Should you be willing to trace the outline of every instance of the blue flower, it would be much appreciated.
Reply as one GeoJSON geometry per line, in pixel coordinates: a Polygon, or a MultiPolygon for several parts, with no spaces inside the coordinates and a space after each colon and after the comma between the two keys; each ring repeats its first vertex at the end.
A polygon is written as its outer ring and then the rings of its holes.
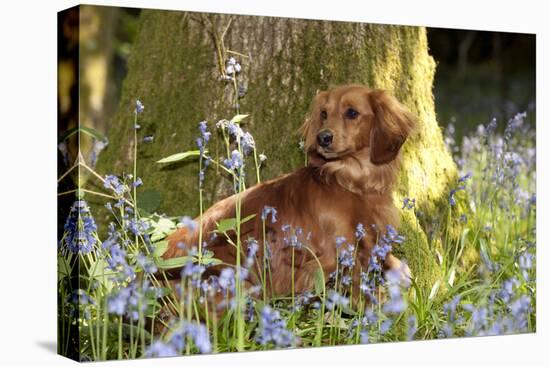
{"type": "Polygon", "coordinates": [[[349,303],[349,299],[348,298],[333,290],[330,290],[327,297],[326,302],[326,308],[330,310],[336,307],[347,307],[349,303]]]}
{"type": "Polygon", "coordinates": [[[194,283],[198,286],[202,275],[206,269],[205,268],[204,266],[199,264],[195,264],[192,259],[189,259],[181,271],[181,277],[183,278],[188,277],[195,281],[194,283]]]}
{"type": "Polygon", "coordinates": [[[144,255],[140,253],[137,257],[137,262],[144,272],[151,274],[156,273],[157,271],[157,267],[156,267],[154,262],[150,259],[144,255]]]}
{"type": "Polygon", "coordinates": [[[125,289],[120,291],[120,292],[113,296],[109,296],[107,300],[107,308],[109,313],[113,313],[121,316],[126,312],[126,308],[128,301],[129,296],[129,292],[125,289]]]}
{"type": "Polygon", "coordinates": [[[402,209],[412,209],[414,208],[416,203],[416,199],[404,198],[403,203],[402,209]]]}
{"type": "Polygon", "coordinates": [[[181,218],[179,224],[178,222],[178,227],[185,227],[189,230],[190,234],[192,234],[197,230],[198,226],[197,222],[195,220],[188,216],[185,216],[181,218]]]}
{"type": "Polygon", "coordinates": [[[148,143],[153,141],[154,140],[154,136],[152,135],[147,135],[149,136],[145,136],[143,139],[143,142],[148,143]]]}
{"type": "Polygon", "coordinates": [[[227,292],[228,291],[234,292],[235,286],[235,273],[234,269],[227,267],[223,269],[222,269],[219,276],[218,281],[218,285],[220,289],[227,292]]]}
{"type": "Polygon", "coordinates": [[[237,150],[233,150],[231,153],[231,159],[226,159],[224,160],[224,164],[228,169],[237,171],[243,167],[243,158],[241,153],[237,150]]]}
{"type": "Polygon", "coordinates": [[[402,274],[400,270],[390,270],[385,273],[387,280],[389,298],[386,302],[383,307],[383,311],[386,313],[400,313],[406,311],[406,304],[401,291],[402,278],[402,274]]]}
{"type": "Polygon", "coordinates": [[[144,110],[144,106],[140,100],[136,100],[135,105],[135,114],[139,114],[143,112],[144,110]]]}
{"type": "Polygon", "coordinates": [[[196,140],[196,144],[199,149],[201,154],[205,154],[205,149],[211,137],[211,133],[207,129],[207,122],[202,120],[199,124],[200,138],[199,136],[196,140]]]}
{"type": "Polygon", "coordinates": [[[64,226],[64,237],[62,253],[70,252],[76,254],[87,254],[95,250],[94,248],[97,241],[96,235],[97,226],[87,204],[84,200],[77,200],[72,205],[68,216],[64,226]]]}
{"type": "Polygon", "coordinates": [[[105,177],[104,186],[105,188],[113,190],[117,195],[122,196],[127,190],[127,186],[123,184],[117,176],[113,175],[106,175],[105,177]]]}
{"type": "Polygon", "coordinates": [[[339,264],[343,266],[345,268],[352,268],[355,264],[354,254],[355,246],[351,245],[346,246],[348,247],[342,247],[338,253],[338,260],[339,264]]]}
{"type": "Polygon", "coordinates": [[[246,261],[245,263],[247,268],[249,268],[253,265],[255,258],[257,252],[259,248],[259,246],[258,242],[254,239],[249,239],[248,241],[247,256],[246,261]]]}
{"type": "Polygon", "coordinates": [[[211,353],[212,348],[207,328],[203,324],[199,324],[183,321],[182,326],[171,335],[169,345],[175,349],[179,354],[186,348],[186,340],[191,339],[201,354],[211,353]]]}
{"type": "Polygon", "coordinates": [[[146,233],[150,226],[148,223],[140,219],[131,218],[128,222],[127,221],[126,227],[129,231],[135,235],[141,235],[146,233]]]}
{"type": "Polygon", "coordinates": [[[408,323],[407,340],[413,340],[415,335],[418,328],[417,321],[417,319],[415,315],[411,315],[408,319],[408,323]]]}
{"type": "Polygon", "coordinates": [[[177,356],[178,354],[177,350],[173,345],[169,343],[165,343],[159,340],[151,344],[144,354],[148,357],[168,357],[177,356]]]}
{"type": "Polygon", "coordinates": [[[261,214],[261,219],[262,221],[266,221],[267,218],[270,214],[271,216],[271,223],[274,224],[277,220],[277,211],[274,207],[268,206],[264,206],[264,207],[261,214]]]}
{"type": "Polygon", "coordinates": [[[242,135],[241,140],[241,146],[242,150],[245,155],[249,155],[255,148],[255,142],[253,136],[248,132],[247,132],[242,135]]]}
{"type": "Polygon", "coordinates": [[[256,331],[257,334],[256,339],[261,345],[265,345],[272,344],[276,347],[288,347],[294,344],[295,337],[291,331],[286,328],[286,323],[282,318],[278,310],[274,310],[269,306],[264,306],[261,311],[260,324],[256,331]]]}
{"type": "Polygon", "coordinates": [[[369,342],[369,331],[367,330],[362,330],[360,333],[360,343],[363,344],[368,344],[369,342]]]}
{"type": "Polygon", "coordinates": [[[363,224],[362,223],[358,223],[356,227],[355,236],[357,241],[359,241],[363,239],[365,237],[366,233],[366,229],[365,229],[363,224]]]}
{"type": "Polygon", "coordinates": [[[335,239],[336,247],[339,248],[346,242],[346,238],[343,236],[337,236],[335,239]]]}

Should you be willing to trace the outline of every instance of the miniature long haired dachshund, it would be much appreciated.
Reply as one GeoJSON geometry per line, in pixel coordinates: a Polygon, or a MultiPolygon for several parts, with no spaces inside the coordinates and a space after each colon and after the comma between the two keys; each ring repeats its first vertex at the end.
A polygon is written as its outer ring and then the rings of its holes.
{"type": "MultiPolygon", "coordinates": [[[[271,280],[268,284],[270,296],[281,296],[291,293],[292,273],[294,277],[294,292],[299,293],[313,289],[316,269],[321,266],[326,277],[336,269],[337,261],[335,239],[345,237],[351,244],[356,241],[356,227],[360,222],[366,229],[366,235],[358,241],[356,249],[356,268],[367,269],[372,249],[381,233],[390,225],[398,229],[399,213],[393,202],[392,195],[400,167],[400,149],[415,126],[415,118],[403,105],[383,90],[372,90],[360,85],[348,85],[318,93],[313,102],[310,115],[301,128],[308,157],[308,165],[278,178],[253,186],[240,194],[241,218],[256,215],[241,225],[240,235],[243,245],[251,237],[268,245],[271,280]],[[275,208],[277,213],[276,221],[266,216],[265,207],[275,208]],[[302,246],[289,246],[290,235],[302,246]]],[[[214,256],[225,263],[236,264],[236,247],[230,244],[224,236],[210,236],[222,219],[236,217],[237,194],[216,203],[203,214],[202,220],[195,219],[202,224],[202,239],[208,239],[207,248],[214,252],[214,256]]],[[[167,258],[185,256],[191,248],[198,245],[199,231],[184,227],[169,236],[169,247],[162,257],[167,258]]],[[[408,269],[391,253],[384,260],[384,269],[408,269]]],[[[246,282],[258,284],[258,267],[254,267],[246,282]]],[[[262,259],[264,246],[260,245],[257,257],[262,259]]],[[[242,245],[242,259],[246,253],[246,246],[242,245]]],[[[210,274],[221,269],[208,268],[210,274]]]]}

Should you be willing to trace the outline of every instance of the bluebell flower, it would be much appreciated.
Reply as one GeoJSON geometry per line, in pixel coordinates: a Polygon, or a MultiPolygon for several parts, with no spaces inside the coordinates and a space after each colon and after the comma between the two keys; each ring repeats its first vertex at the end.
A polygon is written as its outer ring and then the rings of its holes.
{"type": "Polygon", "coordinates": [[[128,229],[132,234],[137,235],[141,235],[146,233],[150,226],[149,223],[148,223],[143,220],[133,218],[126,222],[126,229],[128,229]]]}
{"type": "Polygon", "coordinates": [[[140,253],[137,257],[137,262],[144,272],[151,274],[156,273],[158,269],[157,268],[155,264],[151,259],[144,255],[144,254],[140,253]]]}
{"type": "Polygon", "coordinates": [[[102,242],[102,248],[105,249],[109,250],[113,245],[117,244],[117,241],[120,235],[118,232],[113,232],[115,233],[109,234],[109,236],[106,240],[102,242]]]}
{"type": "Polygon", "coordinates": [[[523,278],[527,281],[529,281],[529,275],[528,271],[534,267],[534,263],[535,257],[532,253],[525,251],[519,256],[518,261],[518,263],[519,267],[522,272],[523,278]]]}
{"type": "Polygon", "coordinates": [[[343,236],[337,236],[335,239],[336,247],[339,248],[345,243],[346,243],[346,238],[343,236]]]}
{"type": "Polygon", "coordinates": [[[391,319],[387,319],[383,321],[382,322],[380,325],[380,334],[383,335],[387,333],[391,328],[393,324],[393,320],[391,319]]]}
{"type": "Polygon", "coordinates": [[[113,191],[118,195],[121,196],[128,190],[127,186],[123,184],[117,176],[113,175],[105,175],[104,187],[113,191]]]}
{"type": "Polygon", "coordinates": [[[347,307],[349,303],[349,299],[334,290],[330,290],[328,293],[326,301],[326,307],[330,310],[336,307],[347,307]]]}
{"type": "Polygon", "coordinates": [[[414,335],[416,334],[418,327],[417,319],[415,315],[411,315],[408,319],[408,323],[407,340],[409,340],[409,341],[414,339],[414,335]]]}
{"type": "Polygon", "coordinates": [[[411,209],[415,208],[416,200],[415,198],[412,199],[407,197],[403,199],[403,204],[402,209],[411,209]]]}
{"type": "Polygon", "coordinates": [[[245,155],[250,155],[248,154],[252,153],[255,148],[255,142],[253,136],[248,132],[247,132],[242,135],[241,140],[241,146],[242,150],[245,155]]]}
{"type": "Polygon", "coordinates": [[[265,222],[269,215],[271,215],[271,222],[273,225],[276,221],[277,223],[277,211],[274,207],[268,206],[264,206],[264,207],[261,214],[261,220],[265,222]]]}
{"type": "Polygon", "coordinates": [[[294,344],[295,337],[291,331],[286,328],[286,323],[282,318],[278,310],[274,310],[269,306],[264,306],[260,315],[260,325],[255,332],[257,333],[256,340],[263,346],[271,344],[277,347],[288,347],[294,344]]]}
{"type": "Polygon", "coordinates": [[[388,270],[385,275],[387,279],[387,287],[389,298],[385,303],[382,310],[386,313],[399,313],[404,312],[406,308],[406,304],[404,298],[402,294],[401,287],[403,283],[402,274],[401,270],[388,270]]]}
{"type": "Polygon", "coordinates": [[[341,248],[338,253],[338,261],[340,265],[345,268],[351,268],[355,265],[355,261],[354,256],[355,246],[351,245],[341,247],[341,248]]]}
{"type": "Polygon", "coordinates": [[[231,170],[239,171],[243,166],[244,165],[243,160],[242,154],[237,150],[233,150],[231,153],[231,158],[229,159],[225,159],[224,162],[224,166],[231,170]]]}
{"type": "Polygon", "coordinates": [[[134,112],[137,114],[139,114],[143,112],[144,110],[144,106],[140,100],[136,100],[135,104],[135,108],[134,112]]]}
{"type": "Polygon", "coordinates": [[[367,330],[362,330],[360,333],[360,343],[363,344],[368,344],[369,342],[369,331],[367,330]]]}
{"type": "Polygon", "coordinates": [[[191,339],[201,354],[203,354],[212,352],[212,348],[208,332],[205,326],[206,325],[182,321],[182,325],[171,335],[169,345],[171,346],[179,353],[183,352],[186,346],[186,340],[191,339]]]}
{"type": "Polygon", "coordinates": [[[356,227],[355,234],[356,240],[358,241],[362,240],[365,236],[366,234],[366,230],[363,225],[362,223],[358,223],[356,227]]]}
{"type": "Polygon", "coordinates": [[[459,305],[461,299],[460,295],[456,295],[452,300],[448,302],[443,305],[443,309],[448,315],[450,321],[454,323],[456,319],[457,306],[459,305]]]}
{"type": "Polygon", "coordinates": [[[197,287],[199,286],[201,277],[205,270],[206,270],[204,266],[200,264],[197,264],[193,262],[192,258],[190,258],[182,268],[181,271],[181,276],[182,278],[186,278],[186,277],[190,278],[195,281],[193,282],[197,287]]]}
{"type": "Polygon", "coordinates": [[[169,343],[165,343],[159,340],[157,340],[149,346],[145,352],[146,357],[168,357],[177,356],[178,354],[177,350],[173,345],[169,343]]]}
{"type": "Polygon", "coordinates": [[[188,216],[183,216],[180,220],[177,226],[180,228],[185,227],[189,230],[190,234],[193,234],[198,228],[198,224],[195,220],[188,216]]]}
{"type": "Polygon", "coordinates": [[[84,200],[77,200],[72,205],[68,216],[64,226],[64,238],[61,250],[63,254],[70,252],[76,254],[86,254],[95,251],[95,246],[97,242],[97,226],[87,204],[84,200]]]}
{"type": "Polygon", "coordinates": [[[130,293],[125,287],[121,291],[114,295],[109,296],[107,300],[107,308],[108,312],[116,314],[120,316],[125,314],[127,305],[128,304],[128,300],[130,293]]]}
{"type": "Polygon", "coordinates": [[[222,269],[219,276],[218,281],[218,285],[221,290],[226,292],[229,291],[234,292],[235,288],[235,272],[233,268],[225,267],[227,268],[222,269]]]}
{"type": "Polygon", "coordinates": [[[232,121],[230,121],[226,123],[225,127],[231,136],[236,140],[240,140],[241,138],[244,134],[244,132],[240,126],[236,123],[232,121]]]}
{"type": "Polygon", "coordinates": [[[256,254],[259,248],[259,244],[254,238],[248,240],[247,257],[245,263],[245,267],[250,268],[254,263],[256,254]]]}
{"type": "Polygon", "coordinates": [[[207,122],[202,120],[199,124],[200,138],[199,136],[196,140],[196,144],[199,149],[201,154],[205,154],[205,149],[211,137],[211,133],[207,129],[207,122]]]}

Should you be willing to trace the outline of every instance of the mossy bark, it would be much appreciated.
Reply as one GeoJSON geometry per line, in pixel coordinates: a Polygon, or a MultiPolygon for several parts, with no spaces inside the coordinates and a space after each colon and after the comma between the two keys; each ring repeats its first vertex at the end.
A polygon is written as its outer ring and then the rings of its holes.
{"type": "MultiPolygon", "coordinates": [[[[303,154],[298,148],[299,139],[295,132],[304,120],[315,92],[340,84],[359,83],[372,87],[386,89],[418,116],[420,124],[419,133],[405,144],[403,168],[396,196],[396,204],[400,207],[404,197],[416,198],[417,212],[422,212],[423,221],[411,210],[404,210],[401,230],[408,240],[396,253],[407,261],[421,286],[430,287],[440,272],[434,249],[430,247],[426,234],[431,220],[442,215],[449,189],[456,179],[456,168],[444,145],[441,132],[436,120],[432,90],[435,62],[429,54],[425,29],[420,27],[378,25],[248,16],[236,16],[145,10],[140,19],[140,31],[134,45],[118,112],[111,122],[108,134],[111,143],[100,159],[99,172],[131,172],[133,145],[133,111],[135,98],[139,98],[145,105],[145,111],[140,117],[140,136],[155,135],[153,144],[140,144],[138,151],[138,174],[149,188],[153,188],[162,193],[162,202],[157,211],[173,215],[196,215],[198,211],[198,168],[195,162],[161,166],[154,161],[174,153],[194,149],[198,122],[205,119],[212,125],[221,118],[232,118],[234,113],[232,85],[220,81],[218,50],[222,47],[248,56],[236,56],[242,66],[239,82],[247,88],[247,94],[240,102],[240,112],[250,114],[245,126],[255,138],[257,147],[269,157],[262,172],[263,178],[272,178],[304,164],[303,154]]],[[[206,206],[228,193],[222,181],[212,168],[206,179],[206,206]]],[[[221,139],[214,139],[209,148],[213,155],[224,155],[221,139]]]]}

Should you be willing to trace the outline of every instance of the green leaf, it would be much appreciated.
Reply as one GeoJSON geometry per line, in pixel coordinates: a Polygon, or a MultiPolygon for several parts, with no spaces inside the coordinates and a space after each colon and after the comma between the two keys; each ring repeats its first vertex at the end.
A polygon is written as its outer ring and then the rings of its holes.
{"type": "Polygon", "coordinates": [[[442,282],[438,279],[434,284],[431,290],[428,298],[429,300],[433,300],[437,293],[440,287],[441,283],[442,282]]]}
{"type": "Polygon", "coordinates": [[[237,114],[239,115],[235,115],[231,120],[231,122],[233,122],[237,124],[239,124],[241,121],[249,116],[248,114],[237,114]]]}
{"type": "Polygon", "coordinates": [[[317,295],[322,296],[324,295],[324,290],[325,284],[324,273],[322,269],[318,268],[317,268],[314,274],[314,284],[315,290],[317,295]]]}
{"type": "MultiPolygon", "coordinates": [[[[91,263],[90,270],[90,275],[89,273],[90,278],[95,278],[101,276],[105,273],[105,269],[108,265],[107,261],[103,259],[101,259],[96,262],[92,264],[91,263]]],[[[107,272],[112,272],[108,270],[107,270],[107,272]]]]}
{"type": "Polygon", "coordinates": [[[155,300],[158,298],[156,297],[161,298],[166,296],[172,293],[172,289],[167,287],[162,287],[158,288],[150,288],[145,291],[145,298],[149,300],[155,300]]]}
{"type": "Polygon", "coordinates": [[[235,230],[236,224],[236,218],[226,218],[228,219],[223,219],[218,222],[216,232],[223,233],[225,233],[231,230],[235,230]]]}
{"type": "MultiPolygon", "coordinates": [[[[217,227],[216,232],[221,233],[225,233],[231,230],[236,230],[237,224],[237,218],[226,218],[217,223],[217,227]]],[[[256,214],[253,214],[241,219],[240,223],[241,225],[246,222],[250,220],[256,216],[256,214]]]]}
{"type": "Polygon", "coordinates": [[[161,218],[156,222],[152,222],[152,230],[150,233],[152,242],[156,242],[164,238],[169,234],[173,232],[176,226],[172,221],[166,218],[161,218]]]}
{"type": "MultiPolygon", "coordinates": [[[[194,151],[190,151],[179,153],[177,153],[161,159],[156,162],[157,163],[171,163],[183,160],[189,157],[193,157],[200,156],[200,151],[198,150],[192,150],[194,151]]],[[[207,151],[204,152],[207,153],[207,151]]]]}
{"type": "Polygon", "coordinates": [[[219,259],[215,258],[204,258],[204,256],[201,260],[201,264],[206,265],[218,265],[223,263],[223,261],[219,259]]]}
{"type": "Polygon", "coordinates": [[[154,250],[153,255],[154,257],[158,257],[160,258],[166,251],[168,247],[168,241],[160,241],[153,244],[154,250]]]}
{"type": "Polygon", "coordinates": [[[160,259],[162,258],[157,259],[157,264],[156,264],[159,269],[166,270],[181,267],[191,260],[191,257],[187,256],[182,256],[184,257],[177,257],[166,259],[160,259]]]}
{"type": "Polygon", "coordinates": [[[58,256],[58,275],[60,279],[70,276],[71,270],[69,265],[67,261],[63,256],[59,255],[58,256]]]}
{"type": "MultiPolygon", "coordinates": [[[[132,334],[135,338],[140,332],[144,334],[146,340],[151,339],[151,335],[148,330],[142,327],[138,327],[137,325],[130,325],[126,323],[123,323],[121,328],[122,330],[122,338],[129,339],[132,334]]],[[[107,329],[108,339],[114,340],[118,340],[118,322],[114,323],[109,323],[107,329]]],[[[82,340],[90,340],[90,327],[83,327],[78,330],[80,331],[82,340]]],[[[98,335],[103,335],[104,324],[100,323],[98,327],[98,335]]]]}

